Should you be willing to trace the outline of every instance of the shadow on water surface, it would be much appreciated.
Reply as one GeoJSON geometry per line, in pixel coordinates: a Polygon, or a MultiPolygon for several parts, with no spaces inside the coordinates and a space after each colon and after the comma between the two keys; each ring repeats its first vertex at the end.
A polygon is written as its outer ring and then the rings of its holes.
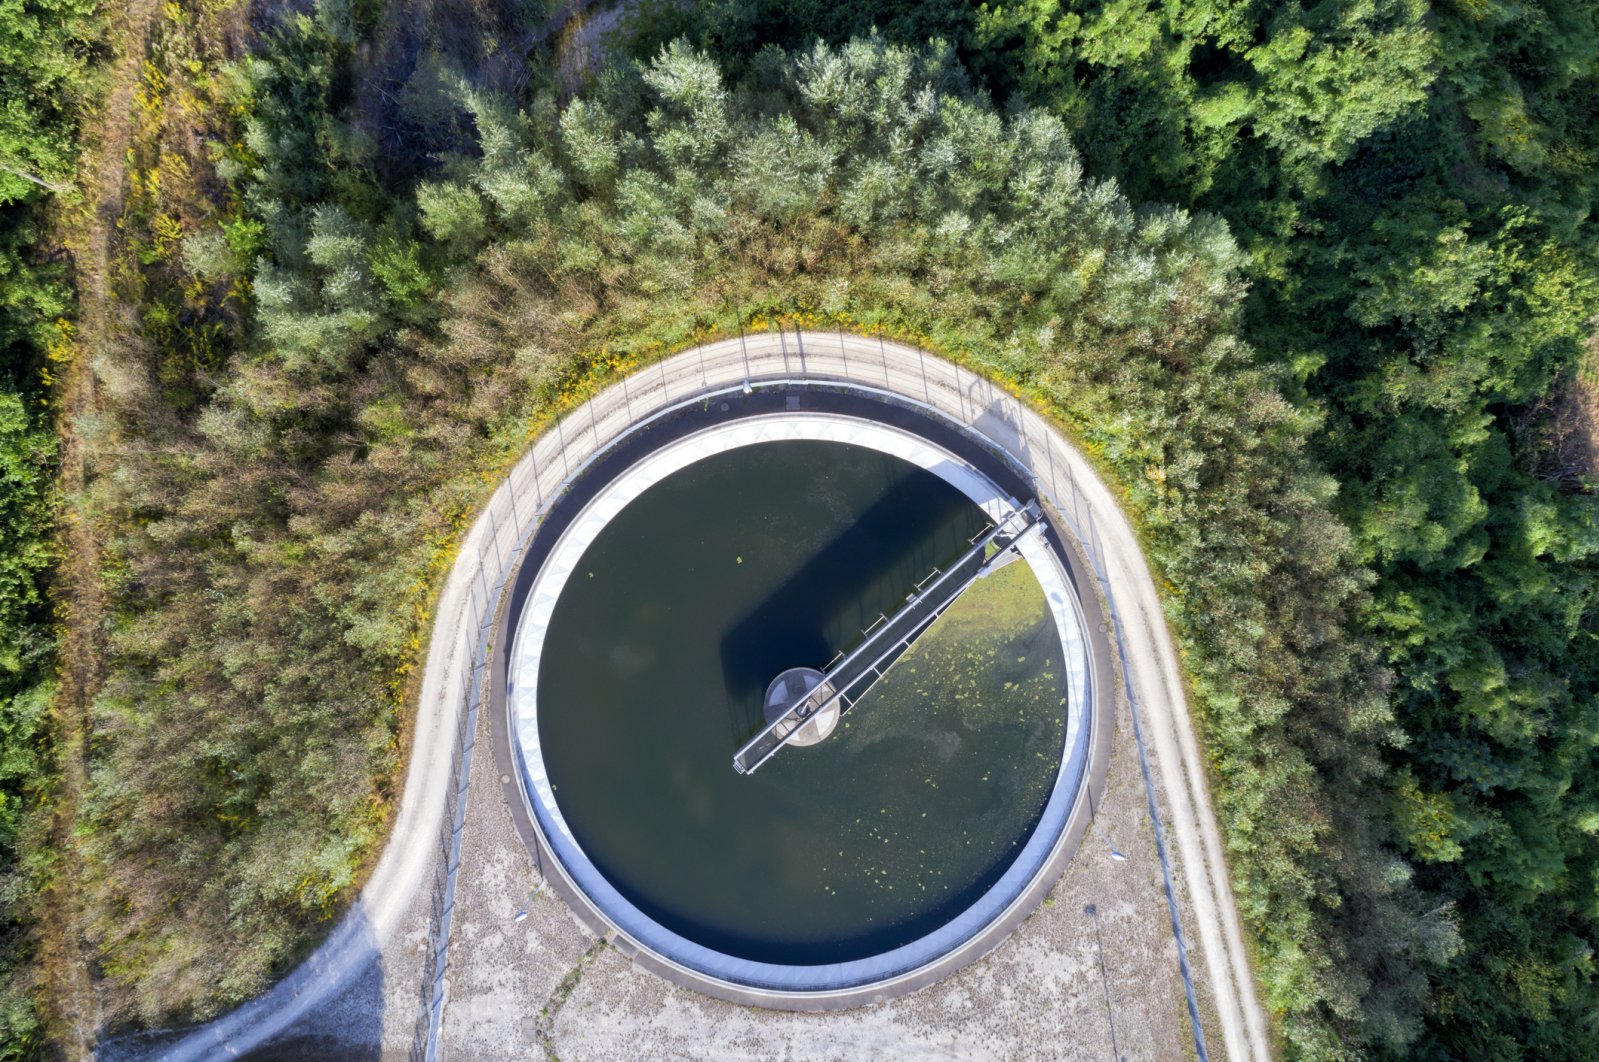
{"type": "MultiPolygon", "coordinates": [[[[909,593],[915,582],[949,557],[927,555],[927,536],[906,530],[952,525],[965,509],[975,514],[970,531],[980,526],[981,512],[955,488],[930,492],[921,478],[930,474],[909,466],[854,523],[803,561],[793,574],[726,632],[719,645],[725,685],[734,702],[750,700],[780,672],[794,666],[824,667],[833,656],[858,638],[858,631],[877,617],[875,612],[844,618],[863,604],[862,589],[903,567],[906,571],[905,586],[894,592],[909,593]],[[913,572],[923,560],[927,570],[913,572]]],[[[762,724],[757,704],[751,719],[735,721],[735,729],[752,732],[762,724]]],[[[951,556],[965,541],[950,535],[951,556]]],[[[877,603],[876,607],[898,603],[896,599],[877,603]]]]}

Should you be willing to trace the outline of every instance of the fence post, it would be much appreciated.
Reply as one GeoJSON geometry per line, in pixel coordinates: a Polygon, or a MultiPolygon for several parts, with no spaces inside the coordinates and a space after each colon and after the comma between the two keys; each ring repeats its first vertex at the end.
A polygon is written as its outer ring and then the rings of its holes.
{"type": "Polygon", "coordinates": [[[499,550],[498,537],[498,526],[497,517],[494,510],[493,498],[492,495],[487,509],[491,520],[491,539],[493,547],[493,551],[496,561],[498,561],[499,550]]]}
{"type": "Polygon", "coordinates": [[[1073,506],[1078,525],[1078,533],[1082,535],[1083,525],[1083,500],[1079,489],[1075,481],[1075,472],[1069,460],[1067,466],[1069,484],[1073,500],[1073,506]]]}
{"type": "Polygon", "coordinates": [[[1053,458],[1053,451],[1047,424],[1042,431],[1044,439],[1050,478],[1051,490],[1058,499],[1061,494],[1057,481],[1053,458]]]}
{"type": "MultiPolygon", "coordinates": [[[[476,547],[477,559],[478,562],[476,572],[478,581],[482,584],[485,596],[487,598],[488,590],[486,580],[483,574],[483,558],[481,544],[476,547]]],[[[474,598],[476,589],[474,585],[474,598]]]]}
{"type": "Polygon", "coordinates": [[[739,323],[739,336],[744,368],[744,389],[747,394],[750,390],[750,371],[746,340],[741,317],[739,323]]]}

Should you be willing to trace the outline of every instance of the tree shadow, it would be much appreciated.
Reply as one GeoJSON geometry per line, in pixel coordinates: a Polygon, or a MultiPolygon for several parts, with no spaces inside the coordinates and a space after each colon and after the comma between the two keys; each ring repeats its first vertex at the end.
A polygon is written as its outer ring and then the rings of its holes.
{"type": "MultiPolygon", "coordinates": [[[[727,630],[720,643],[723,678],[733,705],[746,705],[746,717],[729,720],[736,734],[748,735],[764,724],[758,696],[775,676],[789,667],[806,666],[822,669],[845,646],[838,644],[875,620],[879,610],[899,603],[892,595],[909,593],[915,581],[949,558],[930,552],[925,536],[906,533],[906,528],[959,526],[958,517],[965,511],[977,512],[970,501],[956,489],[928,491],[921,469],[906,469],[856,521],[804,561],[789,578],[727,630]],[[864,589],[905,567],[905,585],[894,590],[862,595],[864,589]]],[[[950,534],[949,546],[964,545],[964,539],[950,534]]]]}

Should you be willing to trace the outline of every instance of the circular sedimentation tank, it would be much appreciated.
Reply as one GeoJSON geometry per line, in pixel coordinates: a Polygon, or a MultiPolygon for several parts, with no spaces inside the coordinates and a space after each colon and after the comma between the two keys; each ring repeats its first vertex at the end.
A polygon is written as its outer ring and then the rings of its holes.
{"type": "Polygon", "coordinates": [[[662,973],[721,996],[776,1006],[846,1006],[924,983],[992,946],[1036,902],[1065,865],[1095,751],[1095,669],[1076,571],[1057,527],[1022,540],[1015,563],[992,566],[907,648],[896,649],[852,696],[840,698],[828,672],[1017,506],[1031,501],[1024,469],[977,437],[910,405],[840,387],[788,385],[778,391],[717,396],[648,420],[580,473],[534,534],[508,593],[498,638],[503,742],[523,823],[545,872],[579,913],[662,973]],[[734,751],[774,725],[785,744],[751,774],[733,768],[734,751]]]}

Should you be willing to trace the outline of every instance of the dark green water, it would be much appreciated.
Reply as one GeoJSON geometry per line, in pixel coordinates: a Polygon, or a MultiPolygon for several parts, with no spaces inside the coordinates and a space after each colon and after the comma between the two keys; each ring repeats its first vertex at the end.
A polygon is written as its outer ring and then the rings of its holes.
{"type": "Polygon", "coordinates": [[[621,513],[592,545],[558,603],[543,654],[539,691],[540,738],[558,804],[583,849],[617,889],[652,918],[700,944],[747,959],[798,964],[844,962],[894,948],[930,931],[967,906],[996,880],[1037,821],[1056,773],[1063,737],[1064,678],[1059,642],[1037,583],[1021,563],[977,584],[820,746],[785,749],[754,775],[740,777],[731,766],[732,752],[760,726],[760,702],[768,681],[787,666],[823,666],[882,611],[890,611],[933,566],[953,558],[985,521],[982,512],[939,478],[885,454],[839,443],[783,442],[744,447],[697,463],[650,489],[621,513]]]}

